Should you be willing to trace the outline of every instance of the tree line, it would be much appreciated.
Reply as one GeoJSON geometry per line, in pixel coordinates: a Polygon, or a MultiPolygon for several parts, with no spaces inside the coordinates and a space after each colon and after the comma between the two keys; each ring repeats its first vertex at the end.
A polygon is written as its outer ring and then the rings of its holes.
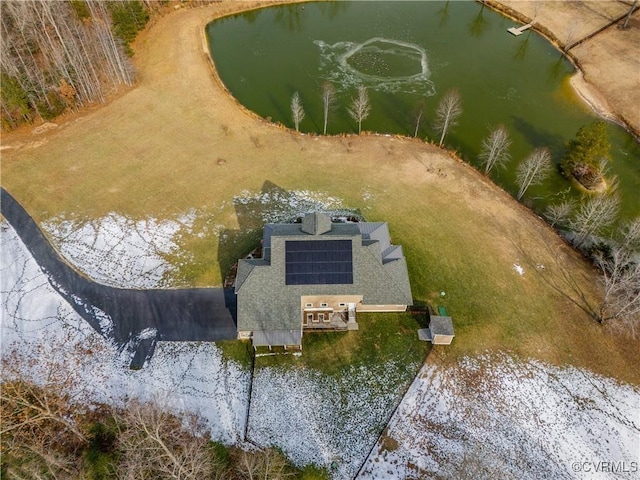
{"type": "MultiPolygon", "coordinates": [[[[635,336],[640,326],[640,216],[612,230],[619,212],[620,199],[616,192],[616,178],[607,180],[610,145],[605,121],[595,121],[580,128],[573,139],[567,143],[559,167],[562,174],[571,181],[575,181],[587,191],[580,201],[565,201],[547,206],[544,215],[552,227],[561,230],[574,247],[591,259],[602,274],[600,280],[603,299],[599,305],[587,305],[586,309],[600,323],[618,326],[635,336]]],[[[554,169],[550,148],[541,145],[519,162],[515,170],[516,198],[521,201],[530,187],[541,184],[554,169]]],[[[498,125],[482,140],[477,160],[485,175],[506,166],[511,159],[509,151],[511,143],[508,130],[502,125],[498,125]]],[[[448,132],[457,125],[463,112],[461,96],[456,89],[451,89],[443,95],[434,113],[433,127],[439,137],[438,144],[442,148],[448,132]]],[[[359,135],[362,130],[362,122],[370,115],[371,107],[366,87],[360,85],[346,110],[357,125],[359,135]]],[[[327,133],[328,120],[336,105],[335,87],[325,81],[321,91],[323,110],[323,135],[327,133]]],[[[297,132],[305,114],[300,95],[296,90],[291,99],[292,118],[297,132]]],[[[423,117],[423,109],[419,108],[415,117],[414,137],[418,136],[419,127],[423,117]]]]}
{"type": "Polygon", "coordinates": [[[293,466],[279,450],[271,448],[266,449],[229,447],[210,440],[210,435],[201,418],[193,414],[183,413],[178,416],[164,408],[161,400],[142,402],[132,399],[120,408],[88,402],[73,368],[54,366],[41,358],[42,377],[38,385],[21,379],[21,358],[3,358],[3,380],[0,384],[0,442],[2,450],[0,477],[4,479],[44,479],[75,480],[81,478],[89,480],[128,479],[224,480],[283,479],[325,480],[329,478],[326,470],[311,465],[301,469],[293,466]]]}
{"type": "Polygon", "coordinates": [[[93,102],[104,102],[107,94],[123,85],[132,85],[135,77],[129,57],[132,53],[129,44],[146,24],[149,18],[148,7],[136,0],[119,1],[97,0],[73,0],[53,1],[25,0],[3,2],[1,19],[0,72],[2,88],[0,92],[0,116],[2,128],[8,130],[27,122],[50,119],[68,110],[73,110],[93,102]]]}

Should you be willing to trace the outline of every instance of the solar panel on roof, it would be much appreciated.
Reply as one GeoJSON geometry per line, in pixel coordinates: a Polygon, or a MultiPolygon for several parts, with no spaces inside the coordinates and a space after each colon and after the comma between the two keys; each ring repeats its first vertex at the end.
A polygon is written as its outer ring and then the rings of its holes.
{"type": "Polygon", "coordinates": [[[320,240],[298,241],[285,241],[285,285],[292,285],[353,284],[352,240],[320,240]]]}

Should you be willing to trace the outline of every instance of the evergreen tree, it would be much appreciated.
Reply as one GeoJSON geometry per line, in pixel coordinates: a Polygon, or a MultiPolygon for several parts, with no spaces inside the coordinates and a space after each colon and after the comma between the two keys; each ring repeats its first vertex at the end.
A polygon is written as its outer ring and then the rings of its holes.
{"type": "Polygon", "coordinates": [[[606,122],[601,121],[596,121],[580,128],[577,133],[575,138],[568,142],[565,155],[562,162],[562,167],[564,175],[569,178],[573,177],[584,186],[587,188],[593,188],[601,182],[609,155],[610,146],[606,122]]]}
{"type": "Polygon", "coordinates": [[[135,0],[133,1],[117,1],[109,2],[109,9],[112,20],[114,34],[123,41],[127,54],[131,56],[133,52],[130,47],[138,32],[143,29],[149,19],[149,15],[140,1],[135,0]]]}

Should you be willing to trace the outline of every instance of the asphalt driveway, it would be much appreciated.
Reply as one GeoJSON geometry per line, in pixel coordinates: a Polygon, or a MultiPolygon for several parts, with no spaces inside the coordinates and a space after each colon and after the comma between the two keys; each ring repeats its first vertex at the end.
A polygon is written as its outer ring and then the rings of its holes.
{"type": "Polygon", "coordinates": [[[152,355],[157,341],[212,341],[236,339],[236,299],[233,289],[214,288],[149,290],[123,289],[106,286],[95,282],[85,277],[66,262],[51,245],[37,225],[24,209],[3,187],[0,196],[1,213],[18,234],[56,290],[94,329],[106,338],[112,339],[122,350],[126,349],[131,355],[131,368],[141,368],[152,355]]]}

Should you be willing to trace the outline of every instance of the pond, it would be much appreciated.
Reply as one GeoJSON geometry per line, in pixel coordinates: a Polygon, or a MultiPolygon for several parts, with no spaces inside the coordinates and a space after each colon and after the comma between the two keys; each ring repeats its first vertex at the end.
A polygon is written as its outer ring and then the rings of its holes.
{"type": "MultiPolygon", "coordinates": [[[[207,26],[210,51],[221,79],[238,101],[261,116],[293,128],[290,104],[292,94],[298,90],[306,115],[299,125],[302,132],[323,133],[322,85],[329,81],[336,90],[336,105],[329,117],[327,134],[357,133],[358,126],[347,111],[359,85],[367,86],[372,113],[363,121],[362,130],[413,136],[417,125],[419,137],[435,142],[440,138],[433,127],[434,112],[442,96],[453,87],[459,91],[464,109],[458,123],[447,135],[445,145],[457,151],[462,158],[476,166],[482,140],[493,126],[505,125],[512,139],[511,160],[505,169],[492,172],[493,179],[513,194],[517,191],[515,176],[516,164],[537,147],[548,146],[557,165],[563,156],[565,143],[574,136],[580,127],[598,118],[576,95],[568,82],[575,69],[546,39],[530,31],[516,38],[506,31],[516,24],[476,2],[380,2],[309,3],[266,8],[216,20],[207,26]]],[[[621,127],[610,123],[611,156],[610,175],[617,175],[623,205],[620,217],[626,220],[640,214],[640,145],[621,127]]],[[[550,204],[582,195],[556,170],[542,185],[530,188],[523,199],[539,212],[550,204]]]]}

